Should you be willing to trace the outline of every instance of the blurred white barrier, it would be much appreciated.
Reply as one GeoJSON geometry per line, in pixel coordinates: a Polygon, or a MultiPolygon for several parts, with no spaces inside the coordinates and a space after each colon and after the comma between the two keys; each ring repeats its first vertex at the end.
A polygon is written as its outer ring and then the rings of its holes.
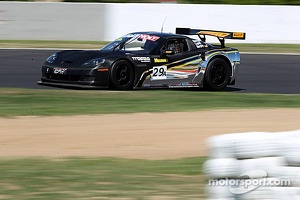
{"type": "Polygon", "coordinates": [[[105,25],[106,20],[105,16],[106,9],[105,4],[85,3],[44,2],[42,2],[0,2],[0,39],[23,40],[70,40],[99,41],[104,39],[105,25]]]}
{"type": "MultiPolygon", "coordinates": [[[[165,4],[145,3],[141,4],[131,3],[82,3],[16,2],[0,2],[0,39],[30,39],[34,40],[38,39],[47,40],[90,40],[94,41],[99,40],[103,40],[110,41],[130,32],[139,31],[161,31],[164,20],[163,32],[174,32],[176,27],[182,27],[197,28],[228,31],[239,31],[246,32],[246,40],[242,43],[296,43],[300,44],[300,29],[299,25],[300,17],[300,6],[278,6],[234,5],[215,5],[193,4],[165,4]]],[[[242,42],[238,40],[232,42],[242,42]]]]}
{"type": "Polygon", "coordinates": [[[300,193],[300,187],[273,187],[271,188],[270,188],[272,192],[272,199],[281,200],[294,200],[299,199],[300,193]]]}
{"type": "Polygon", "coordinates": [[[260,157],[275,156],[279,154],[278,150],[279,142],[279,141],[270,134],[268,134],[260,132],[249,132],[251,133],[246,133],[238,134],[234,145],[234,156],[239,159],[259,158],[260,157]]]}
{"type": "MultiPolygon", "coordinates": [[[[267,173],[269,178],[270,177],[275,177],[277,174],[278,168],[279,168],[285,165],[285,159],[282,157],[261,157],[263,158],[251,159],[246,159],[240,160],[238,170],[239,168],[239,175],[247,173],[252,171],[259,170],[265,170],[267,173]]],[[[262,176],[256,176],[252,175],[252,178],[259,178],[262,176]]]]}
{"type": "Polygon", "coordinates": [[[250,192],[245,193],[240,195],[236,195],[236,199],[241,200],[273,200],[272,197],[272,190],[270,188],[264,187],[259,187],[254,190],[250,192]]]}
{"type": "Polygon", "coordinates": [[[281,155],[285,157],[288,164],[288,165],[295,166],[300,166],[300,144],[300,136],[299,138],[295,138],[293,139],[287,138],[282,141],[280,151],[281,149],[281,155]]]}
{"type": "Polygon", "coordinates": [[[220,159],[215,159],[207,160],[205,163],[203,168],[204,172],[212,178],[216,179],[227,178],[235,178],[239,176],[239,172],[238,168],[239,164],[238,163],[239,161],[233,158],[218,158],[220,159]]]}
{"type": "Polygon", "coordinates": [[[234,145],[236,134],[223,134],[225,135],[221,135],[210,137],[207,141],[207,145],[209,152],[209,157],[212,158],[233,158],[234,156],[234,145]]]}
{"type": "MultiPolygon", "coordinates": [[[[285,167],[278,168],[275,173],[275,176],[281,179],[286,180],[290,180],[291,182],[291,186],[296,187],[300,187],[300,168],[298,167],[285,166],[285,167]]],[[[299,198],[300,200],[300,195],[299,198]]]]}
{"type": "Polygon", "coordinates": [[[212,186],[207,186],[205,189],[206,192],[209,197],[213,197],[211,199],[217,200],[215,199],[222,200],[220,199],[225,200],[234,200],[234,194],[231,193],[229,189],[229,186],[218,186],[210,187],[212,186]]]}
{"type": "Polygon", "coordinates": [[[206,190],[208,199],[224,199],[247,200],[257,199],[270,200],[300,199],[300,130],[284,132],[273,133],[259,132],[240,133],[219,135],[212,137],[207,140],[207,144],[209,152],[209,158],[204,164],[203,169],[209,179],[206,190]]]}

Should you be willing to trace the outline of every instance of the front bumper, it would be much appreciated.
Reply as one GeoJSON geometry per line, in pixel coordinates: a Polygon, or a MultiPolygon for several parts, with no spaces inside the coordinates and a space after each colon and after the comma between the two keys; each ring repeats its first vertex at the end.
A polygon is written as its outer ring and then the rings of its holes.
{"type": "MultiPolygon", "coordinates": [[[[109,75],[108,71],[97,71],[97,69],[79,69],[69,68],[66,70],[60,72],[62,73],[55,73],[55,69],[59,69],[55,67],[46,66],[42,66],[42,75],[41,80],[37,82],[40,85],[54,86],[59,87],[82,88],[108,88],[109,86],[109,75]]],[[[58,68],[61,69],[65,69],[63,68],[58,68]]]]}

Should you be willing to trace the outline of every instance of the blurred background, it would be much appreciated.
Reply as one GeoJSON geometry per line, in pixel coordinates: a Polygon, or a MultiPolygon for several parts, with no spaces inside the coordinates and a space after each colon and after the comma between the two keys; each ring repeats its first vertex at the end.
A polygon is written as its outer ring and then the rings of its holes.
{"type": "MultiPolygon", "coordinates": [[[[43,1],[56,2],[91,2],[112,3],[160,3],[171,2],[178,3],[199,4],[226,4],[247,5],[300,5],[300,1],[298,0],[45,0],[43,1]]],[[[26,1],[28,0],[24,0],[22,1],[26,1]]],[[[12,0],[7,0],[10,1],[12,0]]]]}
{"type": "MultiPolygon", "coordinates": [[[[172,2],[172,0],[152,1],[125,1],[110,1],[110,3],[99,1],[95,3],[84,1],[86,3],[60,2],[16,2],[4,1],[0,2],[0,40],[66,40],[89,41],[111,41],[121,36],[131,32],[142,31],[161,31],[174,33],[176,27],[202,29],[226,31],[246,32],[246,39],[243,43],[271,43],[300,44],[300,37],[298,24],[300,20],[300,7],[294,5],[299,5],[300,1],[288,1],[284,0],[264,1],[232,1],[228,0],[220,1],[190,1],[186,0],[182,1],[172,2]]],[[[230,42],[241,43],[240,41],[227,41],[230,42]]]]}

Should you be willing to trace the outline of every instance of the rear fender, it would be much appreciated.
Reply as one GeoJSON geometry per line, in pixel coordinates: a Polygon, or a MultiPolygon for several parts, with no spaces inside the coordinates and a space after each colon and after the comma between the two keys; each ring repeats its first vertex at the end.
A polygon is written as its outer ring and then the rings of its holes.
{"type": "Polygon", "coordinates": [[[234,82],[238,68],[237,67],[239,63],[240,65],[240,55],[238,51],[237,50],[234,50],[230,51],[226,51],[228,52],[222,51],[206,52],[205,57],[205,59],[200,62],[198,70],[193,80],[193,83],[195,83],[199,85],[203,85],[204,77],[204,75],[206,71],[207,66],[209,65],[211,61],[217,58],[221,58],[225,60],[228,64],[230,66],[231,74],[231,78],[230,83],[234,82]]]}

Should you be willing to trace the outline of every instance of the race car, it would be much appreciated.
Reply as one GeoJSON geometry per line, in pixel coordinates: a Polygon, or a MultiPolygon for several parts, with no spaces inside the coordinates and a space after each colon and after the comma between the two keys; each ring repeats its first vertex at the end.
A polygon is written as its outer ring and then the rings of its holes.
{"type": "Polygon", "coordinates": [[[219,91],[224,89],[227,85],[231,85],[235,84],[238,68],[240,61],[240,55],[237,49],[225,46],[225,39],[245,39],[246,34],[242,32],[230,32],[184,28],[176,28],[176,33],[150,32],[136,32],[127,34],[111,42],[99,50],[66,50],[55,53],[46,60],[42,67],[42,76],[38,84],[53,86],[84,88],[112,88],[120,90],[126,90],[138,88],[162,88],[203,87],[209,90],[219,91]],[[206,36],[213,36],[219,39],[221,45],[215,45],[206,43],[206,36]]]}

